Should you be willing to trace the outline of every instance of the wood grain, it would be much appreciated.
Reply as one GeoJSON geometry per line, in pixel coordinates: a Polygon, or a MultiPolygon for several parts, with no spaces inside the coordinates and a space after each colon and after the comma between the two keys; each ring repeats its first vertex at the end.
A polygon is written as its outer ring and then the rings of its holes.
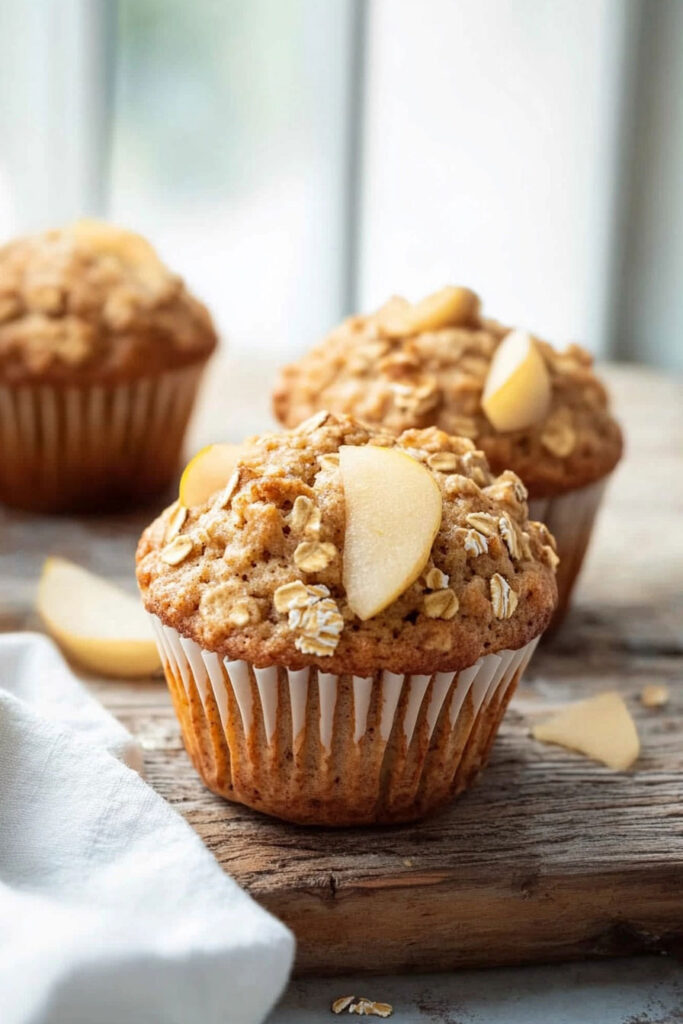
{"type": "MultiPolygon", "coordinates": [[[[288,826],[224,802],[203,789],[184,752],[165,687],[158,680],[129,683],[88,680],[101,699],[143,742],[148,781],[186,817],[225,868],[259,900],[291,925],[299,939],[299,972],[403,971],[607,955],[683,948],[683,530],[683,382],[631,367],[610,371],[617,407],[627,427],[628,457],[615,475],[574,609],[561,632],[538,652],[504,722],[490,765],[477,786],[442,815],[415,826],[335,831],[288,826]],[[634,772],[619,775],[563,750],[538,744],[529,737],[530,724],[559,703],[612,688],[618,688],[631,706],[641,738],[642,754],[634,772]],[[637,699],[643,685],[666,682],[672,697],[665,709],[646,710],[637,699]]],[[[136,536],[151,512],[110,520],[53,520],[0,511],[0,629],[33,628],[32,596],[42,559],[49,553],[63,553],[132,587],[131,565],[136,536]]],[[[196,425],[194,443],[240,436],[239,406],[221,402],[229,411],[221,434],[209,402],[196,425]]],[[[212,386],[248,396],[253,385],[224,363],[222,386],[217,373],[212,386]]]]}

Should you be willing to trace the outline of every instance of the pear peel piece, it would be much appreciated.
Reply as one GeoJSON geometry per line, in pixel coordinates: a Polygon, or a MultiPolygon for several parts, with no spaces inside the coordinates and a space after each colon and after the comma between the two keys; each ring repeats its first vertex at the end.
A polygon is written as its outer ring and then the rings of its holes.
{"type": "Polygon", "coordinates": [[[350,609],[363,621],[370,619],[396,600],[420,575],[428,562],[432,545],[441,525],[442,499],[439,488],[429,471],[412,457],[396,449],[366,445],[362,446],[343,446],[339,449],[341,478],[344,490],[346,515],[343,567],[343,581],[350,609]]]}
{"type": "Polygon", "coordinates": [[[50,634],[73,660],[97,674],[125,678],[146,676],[160,670],[160,660],[149,621],[139,599],[70,561],[51,556],[45,562],[38,589],[37,610],[50,634]]]}
{"type": "Polygon", "coordinates": [[[524,429],[544,419],[548,414],[551,405],[552,389],[549,372],[544,359],[533,337],[527,331],[513,330],[503,339],[493,355],[482,398],[482,407],[487,417],[496,430],[503,432],[524,429]]]}
{"type": "Polygon", "coordinates": [[[207,446],[200,450],[187,465],[182,475],[179,490],[179,501],[184,506],[190,508],[204,504],[211,496],[225,486],[247,449],[246,445],[221,443],[207,446]]]}
{"type": "Polygon", "coordinates": [[[638,758],[640,751],[640,742],[634,722],[622,697],[616,691],[610,691],[568,706],[546,721],[533,726],[532,736],[541,742],[555,744],[577,751],[616,770],[628,770],[638,758]]]}

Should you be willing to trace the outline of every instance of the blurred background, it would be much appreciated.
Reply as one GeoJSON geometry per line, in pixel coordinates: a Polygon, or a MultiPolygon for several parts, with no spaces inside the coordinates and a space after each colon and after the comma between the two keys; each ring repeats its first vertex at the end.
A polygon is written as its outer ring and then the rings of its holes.
{"type": "Polygon", "coordinates": [[[0,236],[42,228],[86,214],[105,216],[150,236],[168,263],[208,302],[233,352],[289,359],[305,349],[348,311],[374,307],[395,291],[414,299],[447,283],[466,283],[481,292],[491,316],[534,329],[557,343],[578,339],[602,358],[634,359],[663,367],[683,368],[683,2],[679,0],[64,0],[3,0],[0,10],[0,236]]]}

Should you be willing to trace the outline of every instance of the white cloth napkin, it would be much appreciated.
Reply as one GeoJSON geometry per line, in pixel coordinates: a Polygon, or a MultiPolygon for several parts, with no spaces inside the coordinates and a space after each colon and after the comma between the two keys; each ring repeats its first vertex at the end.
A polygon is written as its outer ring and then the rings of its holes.
{"type": "Polygon", "coordinates": [[[0,1022],[8,1024],[254,1024],[263,1019],[281,992],[292,965],[294,942],[290,931],[258,906],[224,873],[191,828],[140,778],[141,751],[126,731],[79,684],[53,644],[43,636],[25,633],[0,636],[0,1022]]]}

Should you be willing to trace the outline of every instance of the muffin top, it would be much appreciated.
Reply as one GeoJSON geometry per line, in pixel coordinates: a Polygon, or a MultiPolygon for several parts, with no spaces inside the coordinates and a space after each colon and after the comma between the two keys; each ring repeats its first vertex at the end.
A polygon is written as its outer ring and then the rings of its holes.
{"type": "MultiPolygon", "coordinates": [[[[350,317],[300,361],[282,369],[273,397],[275,416],[290,428],[320,408],[346,413],[372,424],[380,424],[397,433],[412,427],[436,426],[448,433],[470,437],[485,452],[495,473],[510,468],[522,478],[532,498],[550,496],[587,485],[611,471],[622,453],[622,439],[619,427],[610,414],[605,388],[593,372],[591,355],[573,343],[560,353],[543,340],[531,339],[545,366],[549,398],[538,417],[516,429],[497,429],[481,404],[494,356],[511,329],[481,316],[478,296],[466,288],[447,288],[415,305],[396,297],[372,315],[350,317]]],[[[523,373],[518,403],[525,402],[523,373]]]]}
{"type": "Polygon", "coordinates": [[[35,381],[79,383],[118,382],[149,375],[205,359],[216,346],[216,334],[208,311],[162,263],[151,245],[140,236],[98,221],[85,220],[57,230],[13,240],[0,249],[0,379],[14,383],[35,381]]]}
{"type": "Polygon", "coordinates": [[[406,430],[399,436],[366,428],[350,417],[320,412],[293,431],[251,439],[228,482],[198,506],[187,509],[178,503],[165,510],[143,533],[137,552],[137,578],[146,609],[204,648],[231,659],[245,659],[260,667],[276,664],[295,669],[312,664],[327,672],[368,676],[382,668],[401,673],[453,671],[469,666],[486,653],[519,648],[544,631],[556,603],[554,540],[543,525],[527,519],[526,489],[512,472],[493,477],[484,456],[469,439],[450,436],[436,428],[406,430]],[[426,545],[393,592],[389,577],[404,557],[404,547],[424,535],[426,545]],[[378,613],[361,618],[358,609],[369,591],[386,586],[388,602],[378,613]],[[358,486],[367,489],[380,512],[368,526],[358,486]]]}

